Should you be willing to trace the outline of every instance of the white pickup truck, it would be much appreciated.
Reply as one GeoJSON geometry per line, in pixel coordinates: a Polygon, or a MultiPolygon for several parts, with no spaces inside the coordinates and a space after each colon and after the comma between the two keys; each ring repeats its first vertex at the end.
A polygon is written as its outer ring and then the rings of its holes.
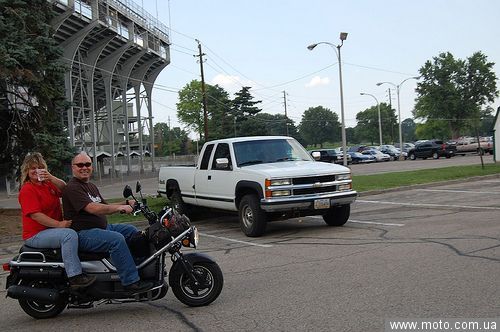
{"type": "Polygon", "coordinates": [[[177,210],[188,215],[190,206],[198,206],[238,212],[241,230],[248,236],[256,237],[263,234],[268,221],[311,215],[322,215],[326,224],[333,226],[343,226],[350,216],[350,204],[354,202],[358,193],[352,190],[351,172],[349,168],[339,165],[315,161],[294,138],[282,136],[257,136],[255,137],[240,137],[211,141],[204,144],[197,165],[189,167],[166,166],[160,168],[158,193],[166,195],[177,210]]]}

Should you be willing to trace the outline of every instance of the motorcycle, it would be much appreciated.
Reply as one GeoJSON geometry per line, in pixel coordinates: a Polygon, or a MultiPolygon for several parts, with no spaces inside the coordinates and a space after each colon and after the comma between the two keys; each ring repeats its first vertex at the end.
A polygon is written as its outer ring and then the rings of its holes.
{"type": "Polygon", "coordinates": [[[199,233],[195,226],[191,225],[187,217],[166,206],[158,214],[151,210],[142,195],[140,182],[136,182],[136,193],[140,194],[140,202],[133,194],[129,185],[125,186],[123,193],[124,198],[132,197],[134,204],[134,216],[141,212],[150,224],[144,231],[137,233],[133,240],[128,243],[134,258],[138,263],[137,267],[141,280],[154,282],[154,287],[141,293],[132,293],[124,289],[114,266],[107,253],[89,253],[79,252],[83,272],[96,277],[96,281],[87,288],[74,290],[70,288],[62,260],[60,249],[42,249],[23,246],[17,256],[3,266],[4,271],[9,271],[6,284],[7,297],[17,299],[22,309],[29,315],[37,319],[52,318],[61,313],[66,307],[82,309],[91,308],[101,304],[108,304],[159,300],[165,297],[170,286],[177,299],[186,305],[194,307],[208,305],[218,297],[223,287],[223,274],[217,263],[206,254],[192,252],[184,254],[181,250],[182,247],[198,248],[199,233]],[[172,264],[167,275],[166,258],[169,254],[172,264]]]}

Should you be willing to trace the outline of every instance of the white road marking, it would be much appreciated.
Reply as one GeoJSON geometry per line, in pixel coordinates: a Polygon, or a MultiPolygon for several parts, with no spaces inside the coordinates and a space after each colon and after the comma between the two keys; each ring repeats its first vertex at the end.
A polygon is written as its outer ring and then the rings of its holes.
{"type": "Polygon", "coordinates": [[[365,221],[361,221],[353,220],[349,219],[348,222],[366,224],[382,225],[385,226],[396,226],[401,227],[406,225],[404,224],[386,223],[374,222],[365,221]]]}
{"type": "Polygon", "coordinates": [[[227,241],[239,243],[249,245],[267,248],[274,247],[271,245],[265,244],[261,244],[244,241],[219,236],[203,233],[200,232],[200,235],[213,238],[219,239],[227,241]]]}
{"type": "MultiPolygon", "coordinates": [[[[348,222],[356,223],[369,224],[381,225],[388,226],[405,226],[405,224],[384,223],[376,222],[365,221],[361,221],[349,219],[348,222]]],[[[318,218],[316,219],[323,218],[320,216],[310,216],[310,218],[318,218]]]]}
{"type": "Polygon", "coordinates": [[[500,191],[487,192],[481,191],[460,190],[445,189],[414,189],[418,191],[438,192],[443,192],[458,193],[462,193],[481,194],[500,194],[500,191]]]}
{"type": "Polygon", "coordinates": [[[396,205],[410,206],[429,207],[450,208],[448,207],[459,208],[473,209],[486,210],[500,210],[500,207],[477,206],[457,205],[442,204],[438,204],[422,203],[424,204],[416,203],[404,203],[398,202],[378,201],[360,200],[356,200],[356,202],[363,203],[379,204],[396,205]]]}

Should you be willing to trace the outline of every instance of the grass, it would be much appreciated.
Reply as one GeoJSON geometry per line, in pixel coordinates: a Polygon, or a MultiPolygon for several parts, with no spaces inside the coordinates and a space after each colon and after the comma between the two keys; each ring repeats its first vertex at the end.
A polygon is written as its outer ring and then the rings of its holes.
{"type": "MultiPolygon", "coordinates": [[[[355,191],[362,192],[394,188],[404,186],[429,183],[467,178],[477,176],[496,174],[500,174],[500,164],[486,164],[483,170],[480,165],[457,166],[410,171],[399,172],[383,173],[368,175],[353,175],[353,187],[355,191]]],[[[157,213],[159,211],[170,202],[164,197],[148,197],[147,202],[150,208],[157,213]]],[[[110,223],[129,222],[134,221],[145,220],[142,215],[136,217],[129,215],[115,214],[107,217],[110,223]]]]}
{"type": "Polygon", "coordinates": [[[433,169],[429,169],[410,171],[400,172],[382,173],[370,175],[353,175],[353,189],[359,192],[387,189],[404,186],[429,183],[467,178],[477,176],[496,174],[500,174],[500,164],[486,164],[483,170],[480,165],[455,166],[433,169]]]}

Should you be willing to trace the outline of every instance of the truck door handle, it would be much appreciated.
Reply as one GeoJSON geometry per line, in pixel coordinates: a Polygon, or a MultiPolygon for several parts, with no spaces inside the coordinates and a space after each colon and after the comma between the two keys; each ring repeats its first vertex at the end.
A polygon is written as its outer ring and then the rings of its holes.
{"type": "Polygon", "coordinates": [[[208,180],[211,180],[211,175],[208,175],[208,180]]]}

